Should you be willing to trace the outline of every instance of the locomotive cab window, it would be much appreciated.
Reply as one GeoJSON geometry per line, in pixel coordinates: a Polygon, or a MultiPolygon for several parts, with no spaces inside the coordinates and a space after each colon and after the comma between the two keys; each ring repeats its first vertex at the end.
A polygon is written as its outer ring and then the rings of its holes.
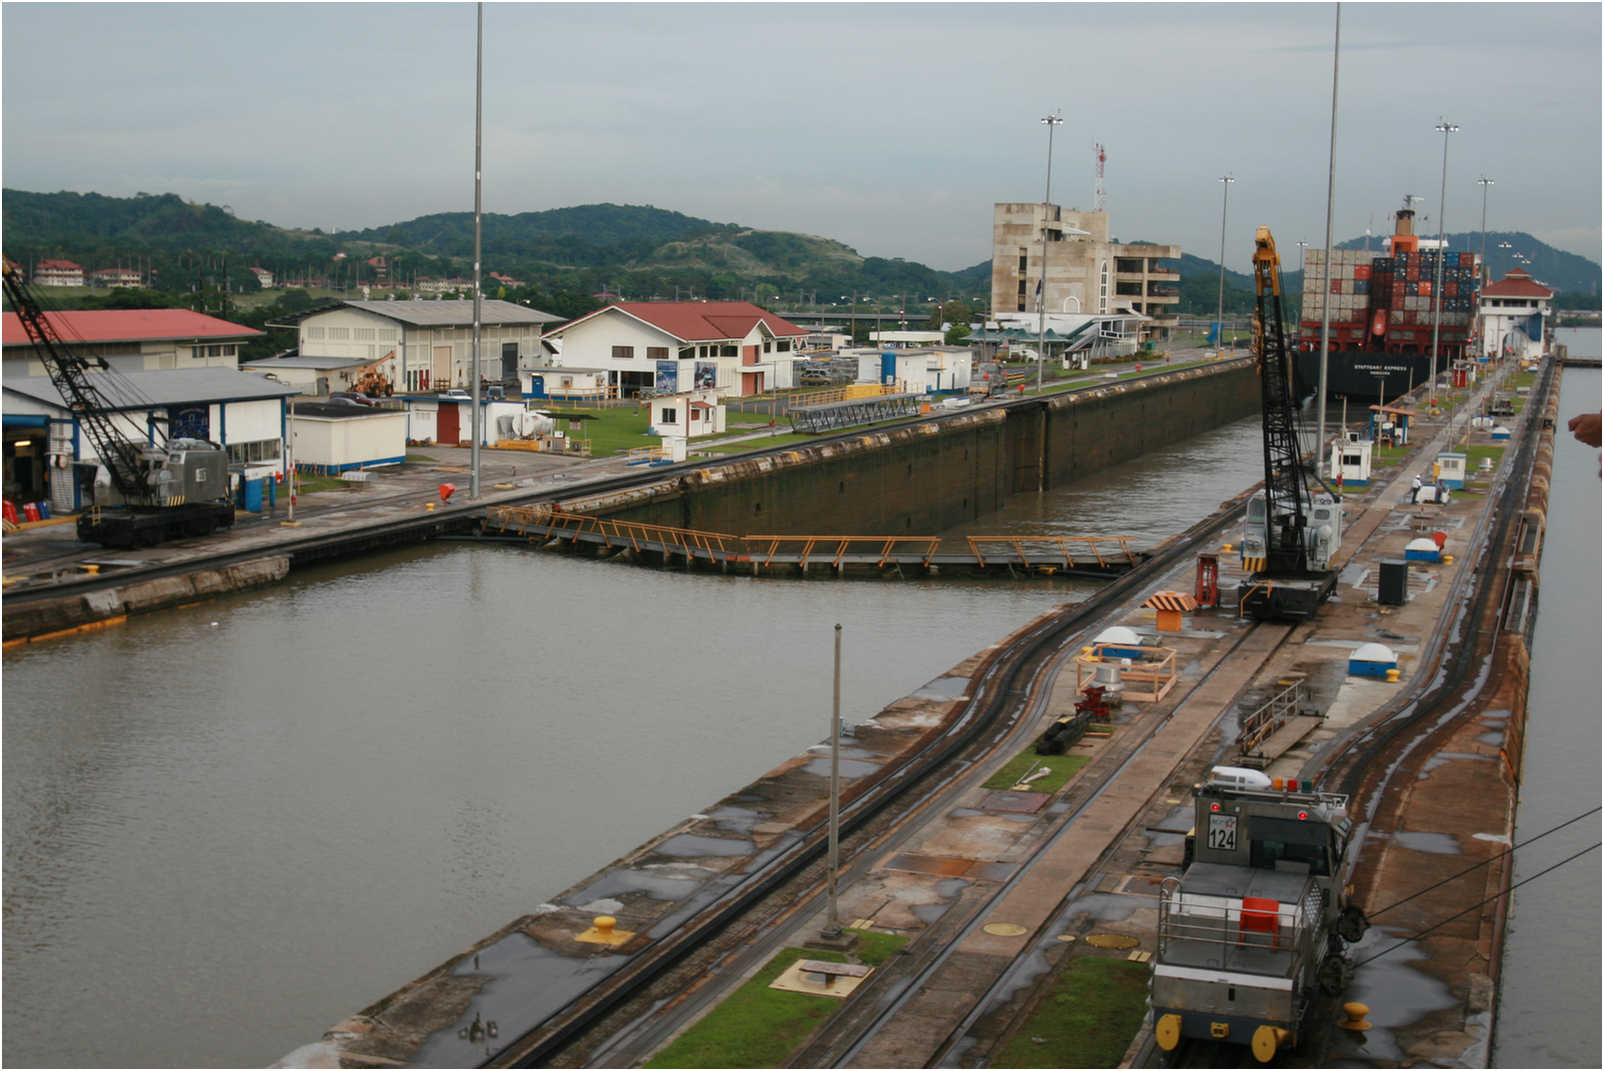
{"type": "Polygon", "coordinates": [[[1331,872],[1327,826],[1318,823],[1263,817],[1253,819],[1253,832],[1250,855],[1250,866],[1262,869],[1274,869],[1278,860],[1308,864],[1311,875],[1328,876],[1331,872]]]}

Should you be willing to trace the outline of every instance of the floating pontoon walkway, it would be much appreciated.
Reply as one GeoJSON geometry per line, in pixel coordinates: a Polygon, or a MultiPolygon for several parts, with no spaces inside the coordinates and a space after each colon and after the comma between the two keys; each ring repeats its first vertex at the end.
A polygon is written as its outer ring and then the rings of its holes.
{"type": "Polygon", "coordinates": [[[1128,536],[973,536],[947,542],[935,536],[735,535],[618,520],[535,507],[493,507],[486,513],[485,534],[502,538],[522,538],[545,547],[591,550],[600,555],[621,555],[635,561],[746,571],[756,575],[920,576],[993,574],[1022,578],[1049,576],[1112,577],[1139,565],[1148,555],[1132,547],[1128,536]]]}

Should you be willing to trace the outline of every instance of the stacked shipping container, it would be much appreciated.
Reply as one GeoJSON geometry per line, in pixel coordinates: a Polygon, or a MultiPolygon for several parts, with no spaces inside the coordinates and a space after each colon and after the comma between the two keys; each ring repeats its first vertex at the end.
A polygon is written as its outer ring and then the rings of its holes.
{"type": "MultiPolygon", "coordinates": [[[[1332,346],[1404,346],[1429,345],[1435,307],[1438,251],[1412,251],[1378,255],[1362,250],[1332,250],[1329,267],[1323,250],[1309,250],[1305,258],[1305,280],[1300,333],[1305,340],[1319,339],[1323,306],[1328,300],[1332,346]]],[[[1475,307],[1478,275],[1474,254],[1447,252],[1442,263],[1440,347],[1462,346],[1468,336],[1475,307]]]]}

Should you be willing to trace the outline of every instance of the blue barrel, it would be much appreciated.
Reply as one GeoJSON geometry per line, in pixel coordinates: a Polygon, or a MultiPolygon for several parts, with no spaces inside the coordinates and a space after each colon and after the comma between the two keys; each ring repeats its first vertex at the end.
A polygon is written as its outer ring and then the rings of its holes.
{"type": "Polygon", "coordinates": [[[36,505],[41,519],[50,519],[51,515],[50,503],[46,500],[42,500],[36,505]]]}
{"type": "Polygon", "coordinates": [[[262,480],[258,479],[245,480],[243,509],[250,512],[262,512],[264,497],[263,493],[262,480]]]}
{"type": "Polygon", "coordinates": [[[882,384],[894,384],[896,380],[896,353],[890,349],[882,352],[881,380],[882,384]]]}

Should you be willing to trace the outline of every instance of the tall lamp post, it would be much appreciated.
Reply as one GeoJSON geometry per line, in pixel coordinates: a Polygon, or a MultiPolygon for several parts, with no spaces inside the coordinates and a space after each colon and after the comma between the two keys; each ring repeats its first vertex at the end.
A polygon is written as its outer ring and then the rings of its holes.
{"type": "Polygon", "coordinates": [[[1483,186],[1482,209],[1482,222],[1481,226],[1482,234],[1481,252],[1482,270],[1486,270],[1486,257],[1487,235],[1486,223],[1487,203],[1487,187],[1495,183],[1495,180],[1483,176],[1475,180],[1483,186]]]}
{"type": "Polygon", "coordinates": [[[1047,270],[1047,239],[1050,199],[1052,148],[1054,128],[1063,123],[1060,111],[1044,117],[1039,121],[1048,127],[1049,133],[1046,178],[1043,206],[1041,267],[1037,293],[1038,315],[1038,347],[1037,356],[1038,368],[1037,387],[1038,395],[1042,389],[1045,360],[1045,282],[1047,270]]]}
{"type": "Polygon", "coordinates": [[[480,388],[482,288],[481,282],[482,168],[482,2],[476,5],[476,100],[474,183],[474,268],[473,291],[472,358],[471,480],[470,497],[476,500],[480,494],[481,392],[480,388]]]}
{"type": "Polygon", "coordinates": [[[1216,337],[1217,357],[1223,349],[1223,286],[1226,226],[1229,184],[1236,180],[1228,174],[1218,179],[1223,183],[1222,204],[1222,225],[1220,249],[1219,282],[1217,298],[1216,337]]]}
{"type": "Polygon", "coordinates": [[[1437,382],[1438,354],[1441,312],[1443,263],[1446,257],[1446,250],[1444,242],[1444,227],[1446,184],[1446,172],[1449,135],[1460,130],[1459,126],[1441,119],[1434,129],[1443,134],[1444,141],[1442,175],[1438,214],[1439,220],[1438,246],[1434,287],[1434,309],[1430,372],[1431,379],[1428,394],[1429,407],[1436,407],[1435,391],[1437,382]]]}

